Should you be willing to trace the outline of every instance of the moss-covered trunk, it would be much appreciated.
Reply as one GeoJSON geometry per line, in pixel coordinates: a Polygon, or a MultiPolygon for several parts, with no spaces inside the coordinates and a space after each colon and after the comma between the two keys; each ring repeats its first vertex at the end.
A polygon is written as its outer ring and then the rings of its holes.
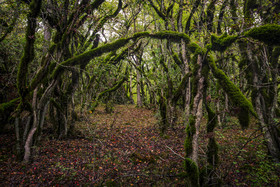
{"type": "Polygon", "coordinates": [[[188,186],[197,186],[199,185],[199,181],[198,158],[198,147],[199,143],[198,141],[200,129],[200,126],[203,115],[203,110],[202,106],[203,102],[204,83],[205,79],[203,75],[202,74],[202,56],[201,54],[197,54],[197,60],[195,65],[196,67],[196,72],[193,78],[196,81],[192,83],[197,85],[193,87],[192,94],[192,100],[190,108],[191,109],[191,113],[186,127],[186,131],[187,135],[185,141],[185,153],[186,151],[185,167],[187,179],[188,186]]]}

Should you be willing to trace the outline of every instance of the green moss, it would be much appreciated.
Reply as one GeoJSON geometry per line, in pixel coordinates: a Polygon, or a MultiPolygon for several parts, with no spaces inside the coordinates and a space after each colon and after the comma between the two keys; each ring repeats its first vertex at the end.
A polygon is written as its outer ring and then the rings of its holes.
{"type": "Polygon", "coordinates": [[[205,104],[208,115],[207,131],[207,133],[215,131],[214,130],[214,129],[217,125],[217,116],[215,112],[207,105],[206,106],[205,104]]]}
{"type": "Polygon", "coordinates": [[[100,56],[105,53],[116,50],[124,46],[125,45],[129,42],[129,39],[120,39],[116,41],[93,49],[81,54],[67,60],[63,62],[53,71],[52,76],[54,78],[58,75],[63,71],[65,67],[70,66],[79,65],[77,64],[83,65],[83,63],[88,62],[88,60],[92,59],[92,58],[100,56]]]}
{"type": "Polygon", "coordinates": [[[238,113],[238,118],[239,122],[242,126],[243,128],[247,128],[249,125],[250,120],[249,111],[245,108],[240,108],[240,111],[238,113]]]}
{"type": "Polygon", "coordinates": [[[180,59],[177,53],[175,53],[172,49],[172,55],[173,59],[178,66],[181,66],[183,63],[180,59]]]}
{"type": "Polygon", "coordinates": [[[90,108],[90,111],[92,111],[92,114],[94,112],[99,103],[100,97],[101,99],[104,95],[115,91],[119,88],[120,88],[123,83],[127,80],[127,71],[128,72],[126,68],[126,72],[125,74],[126,76],[125,76],[120,80],[114,84],[114,86],[108,89],[107,89],[100,93],[98,95],[96,98],[95,102],[93,104],[90,108]]]}
{"type": "Polygon", "coordinates": [[[153,38],[162,39],[168,39],[174,42],[178,42],[177,43],[181,42],[181,38],[182,39],[187,43],[189,43],[190,39],[189,36],[184,33],[177,32],[173,31],[161,31],[153,34],[151,34],[149,35],[153,38]]]}
{"type": "Polygon", "coordinates": [[[193,53],[198,49],[201,47],[196,43],[193,42],[189,44],[188,43],[187,47],[191,52],[192,53],[193,53]]]}
{"type": "Polygon", "coordinates": [[[191,153],[193,149],[192,144],[192,137],[188,137],[187,139],[186,137],[184,144],[186,155],[186,156],[190,156],[191,153]]]}
{"type": "Polygon", "coordinates": [[[209,47],[210,48],[214,51],[218,51],[223,52],[232,44],[235,42],[238,37],[239,36],[234,35],[232,36],[228,36],[227,33],[224,33],[224,34],[220,36],[212,35],[211,36],[211,43],[209,47]]]}
{"type": "Polygon", "coordinates": [[[15,98],[17,99],[14,99],[8,102],[2,103],[0,105],[0,121],[1,121],[0,125],[5,125],[8,121],[10,117],[11,112],[13,112],[15,110],[19,100],[21,99],[19,98],[15,98]]]}
{"type": "Polygon", "coordinates": [[[15,108],[16,104],[19,100],[19,98],[15,98],[17,99],[14,99],[8,102],[2,103],[0,105],[0,111],[1,115],[3,113],[5,113],[5,111],[10,110],[13,108],[15,108]]]}
{"type": "Polygon", "coordinates": [[[142,37],[147,37],[151,34],[147,31],[143,32],[139,32],[134,34],[133,37],[133,38],[137,38],[135,39],[142,37]]]}
{"type": "Polygon", "coordinates": [[[218,145],[215,139],[215,137],[211,137],[213,138],[210,138],[207,146],[207,160],[209,164],[213,166],[217,166],[219,160],[218,155],[218,145]]]}
{"type": "Polygon", "coordinates": [[[235,105],[239,107],[243,112],[242,118],[243,116],[244,118],[245,119],[240,119],[241,125],[244,128],[248,127],[249,121],[249,113],[253,114],[256,118],[257,116],[257,115],[254,110],[252,103],[245,97],[237,86],[231,81],[229,79],[224,72],[220,69],[218,69],[214,61],[210,62],[209,63],[211,70],[215,78],[218,79],[218,82],[224,90],[228,95],[235,105]]]}
{"type": "Polygon", "coordinates": [[[184,161],[184,168],[187,174],[188,184],[188,185],[193,186],[199,186],[199,169],[197,165],[194,161],[189,158],[186,158],[184,161]]]}
{"type": "Polygon", "coordinates": [[[192,152],[192,148],[193,150],[192,145],[193,135],[194,135],[196,131],[195,126],[195,122],[196,118],[192,115],[190,115],[189,118],[188,125],[186,127],[186,133],[187,135],[184,143],[185,151],[185,152],[188,157],[192,152]]]}
{"type": "Polygon", "coordinates": [[[185,75],[184,76],[179,85],[177,89],[177,91],[176,89],[173,95],[172,102],[175,103],[177,102],[182,95],[182,91],[186,88],[187,84],[186,84],[188,79],[190,75],[190,73],[189,73],[185,75]]]}
{"type": "Polygon", "coordinates": [[[244,36],[253,38],[254,39],[261,41],[269,45],[275,45],[279,46],[280,44],[280,25],[272,24],[267,24],[262,26],[254,28],[253,28],[248,31],[244,33],[244,36]]]}

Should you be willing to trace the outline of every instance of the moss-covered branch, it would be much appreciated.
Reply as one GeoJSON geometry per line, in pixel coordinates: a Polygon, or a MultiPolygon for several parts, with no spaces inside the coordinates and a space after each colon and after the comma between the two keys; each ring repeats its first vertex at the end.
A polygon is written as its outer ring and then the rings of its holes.
{"type": "Polygon", "coordinates": [[[173,31],[162,31],[152,34],[149,35],[150,37],[158,39],[167,39],[173,41],[171,42],[175,42],[180,43],[182,38],[187,44],[188,42],[189,44],[190,40],[189,36],[184,33],[177,32],[173,31]]]}
{"type": "Polygon", "coordinates": [[[183,66],[183,63],[180,59],[177,53],[172,50],[171,51],[173,60],[174,60],[176,64],[180,67],[182,64],[183,66]]]}
{"type": "Polygon", "coordinates": [[[206,11],[207,15],[206,19],[207,23],[207,29],[208,31],[212,32],[213,28],[213,22],[215,10],[216,6],[215,5],[217,0],[211,0],[211,1],[208,6],[206,11]]]}
{"type": "Polygon", "coordinates": [[[10,113],[14,111],[15,110],[17,105],[20,98],[15,98],[17,99],[14,99],[8,102],[2,103],[0,105],[0,120],[2,125],[3,125],[7,122],[6,121],[9,117],[10,113]]]}
{"type": "Polygon", "coordinates": [[[194,3],[193,7],[186,23],[185,30],[186,33],[189,33],[190,29],[191,21],[194,14],[198,8],[199,4],[200,6],[201,0],[196,0],[194,3]]]}
{"type": "Polygon", "coordinates": [[[122,8],[122,0],[119,0],[118,7],[116,10],[113,14],[104,16],[99,22],[97,26],[95,28],[91,35],[90,39],[87,41],[83,47],[85,49],[91,44],[96,35],[96,34],[104,25],[109,19],[116,17],[122,8]]]}
{"type": "Polygon", "coordinates": [[[192,73],[187,73],[189,74],[185,74],[185,75],[181,81],[178,87],[174,93],[174,95],[172,99],[173,104],[174,103],[178,101],[180,97],[181,95],[182,97],[182,91],[185,89],[187,85],[187,81],[191,74],[192,73]]]}
{"type": "Polygon", "coordinates": [[[207,47],[210,49],[214,51],[218,51],[223,52],[231,45],[237,40],[238,36],[234,35],[232,36],[228,36],[227,33],[224,33],[224,34],[220,36],[212,35],[211,36],[211,44],[207,47]]]}
{"type": "Polygon", "coordinates": [[[108,52],[113,51],[120,48],[124,46],[128,43],[130,39],[120,39],[112,43],[106,44],[102,46],[91,50],[76,56],[65,61],[60,64],[59,65],[53,72],[52,74],[52,78],[55,78],[64,70],[62,69],[69,66],[82,65],[82,63],[87,62],[92,59],[101,55],[108,52]]]}
{"type": "Polygon", "coordinates": [[[98,94],[98,96],[97,96],[95,101],[90,109],[93,113],[95,109],[98,106],[100,98],[104,96],[105,94],[110,93],[115,91],[119,88],[120,88],[123,83],[127,80],[127,67],[126,69],[125,76],[112,87],[106,90],[105,90],[98,94]]]}
{"type": "Polygon", "coordinates": [[[135,33],[132,37],[128,38],[124,38],[117,40],[114,42],[106,44],[88,51],[69,59],[63,62],[58,65],[53,72],[51,78],[55,78],[61,73],[64,71],[64,68],[71,67],[77,65],[83,65],[83,63],[87,62],[92,59],[101,55],[108,52],[115,51],[120,48],[125,46],[131,39],[135,40],[135,39],[143,37],[149,37],[159,39],[165,39],[170,40],[174,42],[181,42],[181,38],[182,39],[187,43],[190,41],[189,37],[184,33],[177,32],[173,31],[163,31],[152,34],[148,32],[143,32],[135,33]]]}
{"type": "Polygon", "coordinates": [[[248,31],[244,33],[244,36],[253,38],[254,39],[261,41],[269,45],[274,45],[279,46],[280,44],[280,25],[272,24],[267,24],[262,26],[254,28],[253,28],[248,31]]]}
{"type": "Polygon", "coordinates": [[[249,123],[249,113],[253,114],[256,118],[258,116],[254,110],[252,103],[244,96],[240,90],[227,76],[221,69],[217,68],[216,64],[214,60],[209,58],[209,65],[213,74],[216,79],[218,79],[218,82],[233,102],[234,104],[240,108],[240,110],[238,118],[242,127],[244,128],[248,127],[249,123]]]}
{"type": "Polygon", "coordinates": [[[22,99],[26,96],[28,92],[27,89],[27,76],[28,68],[29,64],[33,61],[34,57],[34,49],[35,35],[37,23],[36,25],[36,19],[39,14],[41,7],[41,0],[34,0],[30,3],[29,7],[30,11],[27,18],[27,26],[25,36],[26,43],[25,43],[23,55],[20,61],[17,77],[17,85],[18,91],[22,99]]]}
{"type": "Polygon", "coordinates": [[[155,10],[159,17],[163,19],[165,21],[167,21],[167,16],[156,7],[152,1],[153,0],[148,0],[153,9],[155,10]]]}

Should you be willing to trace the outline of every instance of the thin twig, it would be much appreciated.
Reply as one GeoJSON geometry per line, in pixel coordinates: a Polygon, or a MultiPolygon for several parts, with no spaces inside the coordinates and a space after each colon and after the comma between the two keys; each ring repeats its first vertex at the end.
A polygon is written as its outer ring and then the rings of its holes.
{"type": "Polygon", "coordinates": [[[167,148],[169,149],[176,155],[183,159],[186,159],[184,157],[174,151],[173,149],[166,145],[167,148]]]}

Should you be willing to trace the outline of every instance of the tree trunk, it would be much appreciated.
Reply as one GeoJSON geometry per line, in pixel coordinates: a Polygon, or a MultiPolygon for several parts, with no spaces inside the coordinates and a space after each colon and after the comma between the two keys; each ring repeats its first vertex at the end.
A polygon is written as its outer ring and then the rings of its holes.
{"type": "Polygon", "coordinates": [[[199,64],[200,68],[198,72],[199,81],[198,82],[197,93],[194,99],[192,114],[192,115],[196,117],[195,124],[195,133],[193,136],[193,140],[192,144],[193,148],[193,151],[191,155],[192,160],[197,164],[198,156],[198,140],[200,128],[201,121],[203,116],[202,106],[203,100],[203,94],[204,78],[201,74],[202,68],[202,60],[200,54],[198,57],[198,61],[197,63],[199,64]]]}
{"type": "Polygon", "coordinates": [[[137,105],[138,107],[142,107],[143,102],[142,104],[141,91],[141,87],[140,83],[141,85],[140,78],[141,80],[141,75],[139,70],[136,70],[137,74],[137,105]]]}
{"type": "Polygon", "coordinates": [[[203,101],[204,78],[202,74],[202,58],[200,54],[199,54],[197,58],[197,63],[199,67],[196,73],[196,77],[197,81],[194,83],[197,84],[196,91],[196,95],[194,96],[191,108],[191,113],[189,121],[188,119],[188,124],[186,128],[186,132],[187,134],[185,142],[186,159],[185,160],[185,168],[187,175],[188,186],[199,186],[199,179],[198,158],[198,141],[201,121],[203,116],[203,106],[202,108],[203,101]]]}

